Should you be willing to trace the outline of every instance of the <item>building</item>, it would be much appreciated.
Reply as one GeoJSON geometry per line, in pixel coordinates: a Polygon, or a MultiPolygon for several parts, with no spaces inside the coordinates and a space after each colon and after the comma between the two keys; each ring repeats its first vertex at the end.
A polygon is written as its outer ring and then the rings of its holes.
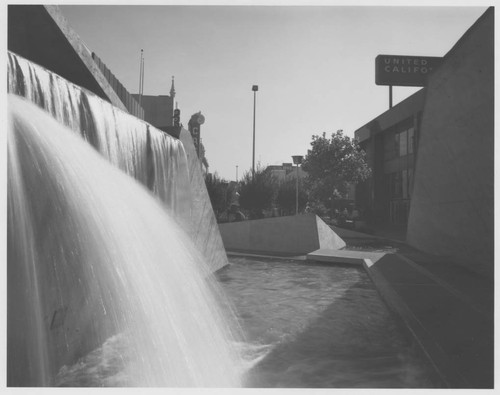
{"type": "Polygon", "coordinates": [[[425,252],[450,258],[455,262],[480,273],[492,275],[494,266],[494,9],[490,7],[443,58],[441,65],[429,75],[426,87],[355,131],[355,135],[366,152],[373,174],[372,180],[358,187],[357,202],[368,213],[367,218],[376,224],[389,223],[395,225],[400,224],[406,231],[406,239],[409,244],[425,252]]]}
{"type": "Polygon", "coordinates": [[[159,95],[155,96],[151,95],[133,94],[132,96],[144,110],[144,115],[143,119],[147,122],[159,129],[168,132],[170,132],[173,121],[174,104],[175,92],[174,79],[172,76],[172,83],[170,91],[170,96],[166,95],[159,95]]]}
{"type": "MultiPolygon", "coordinates": [[[[282,165],[270,165],[266,167],[265,171],[270,172],[273,177],[280,183],[285,182],[291,180],[295,180],[297,177],[297,171],[296,167],[291,163],[282,163],[282,165]]],[[[299,167],[298,174],[299,180],[303,180],[308,174],[304,171],[303,171],[302,167],[299,167]]]]}
{"type": "Polygon", "coordinates": [[[415,164],[417,156],[418,139],[425,97],[425,87],[355,131],[355,136],[361,148],[365,151],[368,164],[372,170],[372,175],[370,179],[356,186],[356,204],[364,210],[365,218],[374,225],[385,225],[406,226],[408,219],[413,185],[415,164]]]}

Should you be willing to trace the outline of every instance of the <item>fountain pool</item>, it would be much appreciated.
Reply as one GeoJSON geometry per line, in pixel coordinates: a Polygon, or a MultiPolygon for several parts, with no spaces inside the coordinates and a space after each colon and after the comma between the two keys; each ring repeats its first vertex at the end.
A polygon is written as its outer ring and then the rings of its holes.
{"type": "Polygon", "coordinates": [[[191,206],[185,204],[190,193],[186,156],[182,144],[125,114],[119,113],[94,97],[15,55],[9,55],[9,93],[9,100],[8,145],[8,386],[115,386],[188,387],[398,387],[403,388],[440,386],[433,372],[397,320],[388,311],[365,273],[356,267],[323,266],[283,261],[259,261],[237,258],[216,274],[217,283],[212,283],[213,276],[182,225],[191,206]],[[233,307],[239,319],[240,329],[232,316],[233,307]]]}
{"type": "Polygon", "coordinates": [[[300,262],[232,257],[229,265],[217,272],[217,277],[234,306],[246,336],[246,345],[242,348],[249,363],[244,384],[249,387],[279,387],[360,388],[433,388],[442,386],[432,368],[399,320],[391,313],[380,298],[369,277],[360,267],[321,265],[300,262]]]}

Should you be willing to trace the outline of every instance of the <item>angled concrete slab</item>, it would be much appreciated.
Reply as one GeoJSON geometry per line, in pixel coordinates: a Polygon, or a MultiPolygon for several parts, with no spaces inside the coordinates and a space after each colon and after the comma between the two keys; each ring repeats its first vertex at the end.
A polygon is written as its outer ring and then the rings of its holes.
{"type": "Polygon", "coordinates": [[[494,327],[492,315],[486,314],[460,292],[442,281],[430,272],[400,254],[386,254],[371,265],[363,265],[384,300],[393,311],[398,314],[409,329],[446,385],[451,388],[493,388],[494,327]]]}
{"type": "Polygon", "coordinates": [[[327,225],[315,214],[309,214],[281,217],[268,218],[257,220],[219,224],[219,227],[225,248],[229,251],[288,256],[303,255],[321,248],[335,250],[345,247],[345,242],[327,225]]]}
{"type": "Polygon", "coordinates": [[[210,200],[203,176],[200,163],[192,137],[189,131],[183,128],[179,128],[179,133],[178,137],[184,146],[187,158],[190,188],[190,194],[185,198],[190,200],[191,209],[190,228],[189,232],[192,239],[201,252],[212,271],[215,271],[227,265],[228,261],[213,209],[210,200]]]}
{"type": "Polygon", "coordinates": [[[306,259],[308,261],[326,262],[333,263],[348,264],[361,265],[365,264],[370,267],[387,253],[359,251],[342,250],[322,249],[317,250],[307,254],[306,259]]]}

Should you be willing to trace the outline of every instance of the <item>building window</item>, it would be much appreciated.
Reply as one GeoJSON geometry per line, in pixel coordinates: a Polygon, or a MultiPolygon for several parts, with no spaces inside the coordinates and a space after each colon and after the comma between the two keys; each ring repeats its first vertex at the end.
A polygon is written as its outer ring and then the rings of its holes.
{"type": "Polygon", "coordinates": [[[413,154],[415,147],[415,132],[413,126],[411,128],[395,133],[395,140],[396,156],[405,156],[409,154],[413,154]]]}
{"type": "Polygon", "coordinates": [[[397,198],[402,198],[403,189],[402,182],[401,172],[397,172],[389,174],[389,178],[390,196],[392,199],[397,198]]]}
{"type": "Polygon", "coordinates": [[[408,154],[412,154],[414,153],[415,141],[415,137],[414,128],[412,127],[408,129],[408,154]]]}
{"type": "Polygon", "coordinates": [[[394,135],[395,141],[394,139],[395,147],[395,156],[399,156],[400,146],[400,133],[395,133],[394,135]]]}
{"type": "Polygon", "coordinates": [[[410,199],[412,191],[413,169],[408,169],[400,172],[396,172],[388,174],[389,181],[390,195],[390,199],[410,199]]]}
{"type": "Polygon", "coordinates": [[[413,173],[414,173],[413,169],[408,169],[408,198],[410,198],[412,194],[413,188],[413,173]]]}
{"type": "Polygon", "coordinates": [[[402,184],[402,195],[403,199],[409,198],[408,179],[408,172],[409,171],[405,170],[401,172],[402,178],[401,176],[402,184]]]}
{"type": "Polygon", "coordinates": [[[406,130],[399,133],[400,137],[399,138],[399,156],[403,156],[407,155],[408,151],[408,134],[406,130]]]}

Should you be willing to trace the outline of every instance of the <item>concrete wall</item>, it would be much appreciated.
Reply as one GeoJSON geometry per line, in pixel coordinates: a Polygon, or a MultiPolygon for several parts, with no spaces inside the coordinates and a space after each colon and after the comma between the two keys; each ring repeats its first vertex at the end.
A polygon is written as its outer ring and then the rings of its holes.
{"type": "Polygon", "coordinates": [[[190,132],[181,128],[179,139],[183,144],[187,154],[191,191],[190,197],[192,210],[191,213],[190,234],[193,241],[205,258],[206,262],[213,271],[217,270],[228,264],[227,258],[224,246],[215,216],[205,184],[200,162],[197,156],[195,147],[190,132]]]}
{"type": "Polygon", "coordinates": [[[270,218],[230,223],[219,224],[220,231],[226,250],[235,251],[288,256],[305,254],[321,248],[338,249],[345,246],[345,242],[337,235],[315,214],[306,214],[302,215],[270,218]]]}
{"type": "MultiPolygon", "coordinates": [[[[61,76],[69,81],[94,93],[122,110],[128,111],[93,59],[91,53],[68,24],[57,6],[27,5],[11,5],[8,9],[8,41],[9,49],[61,76]]],[[[224,251],[222,242],[205,185],[199,162],[196,156],[192,139],[188,131],[182,130],[179,137],[185,148],[188,156],[192,204],[191,221],[193,239],[204,255],[210,267],[215,270],[227,264],[227,258],[224,251]]],[[[171,106],[163,109],[163,114],[169,117],[171,125],[172,99],[168,96],[161,96],[160,104],[171,106]]]]}
{"type": "Polygon", "coordinates": [[[85,46],[74,30],[70,27],[57,6],[29,5],[8,5],[8,49],[54,72],[64,78],[90,91],[111,103],[115,106],[126,111],[125,107],[92,58],[91,53],[85,46]]]}
{"type": "Polygon", "coordinates": [[[408,227],[407,240],[410,244],[426,252],[453,257],[456,262],[463,264],[478,272],[493,273],[494,227],[494,22],[494,13],[491,7],[445,57],[442,67],[435,71],[429,80],[422,122],[413,193],[408,227]]]}

